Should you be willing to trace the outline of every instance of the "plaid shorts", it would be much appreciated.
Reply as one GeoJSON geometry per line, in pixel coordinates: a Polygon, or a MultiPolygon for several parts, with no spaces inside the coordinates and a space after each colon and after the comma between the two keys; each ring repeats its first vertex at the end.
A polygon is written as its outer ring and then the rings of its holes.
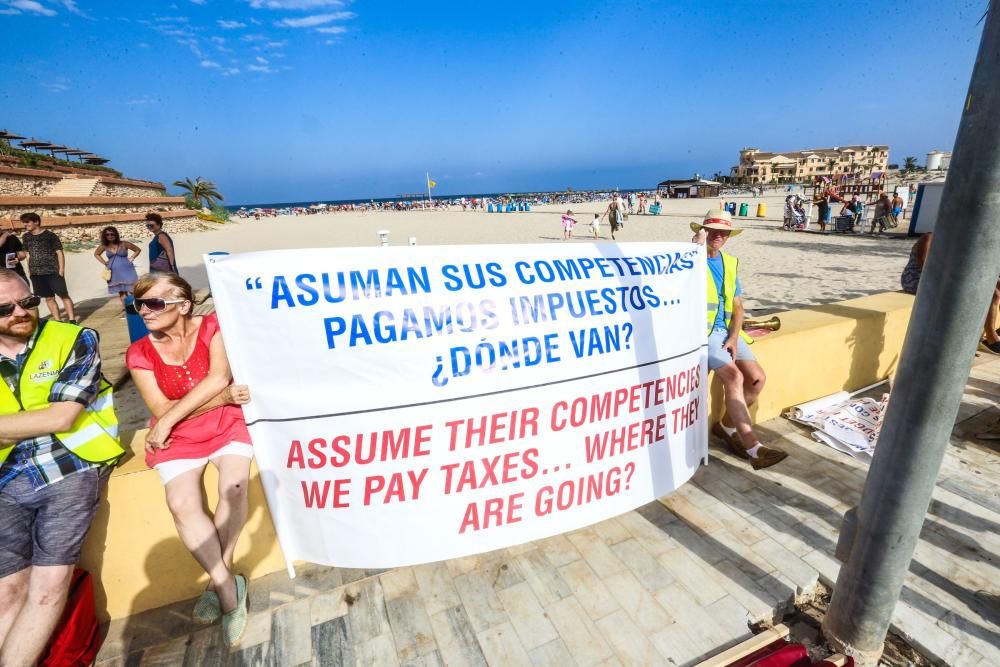
{"type": "Polygon", "coordinates": [[[35,490],[27,474],[19,474],[0,490],[0,579],[32,566],[74,565],[79,560],[82,546],[98,507],[102,487],[110,473],[110,467],[84,469],[39,490],[35,490]]]}

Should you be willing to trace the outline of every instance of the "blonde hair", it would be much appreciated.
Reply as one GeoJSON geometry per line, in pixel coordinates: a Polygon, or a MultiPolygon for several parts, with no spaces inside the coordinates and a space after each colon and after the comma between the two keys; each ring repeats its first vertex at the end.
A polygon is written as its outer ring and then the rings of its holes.
{"type": "Polygon", "coordinates": [[[176,291],[178,297],[193,302],[194,300],[192,287],[188,282],[178,275],[174,273],[158,272],[152,272],[144,275],[136,282],[133,291],[134,298],[140,298],[147,292],[158,284],[166,283],[176,291]]]}

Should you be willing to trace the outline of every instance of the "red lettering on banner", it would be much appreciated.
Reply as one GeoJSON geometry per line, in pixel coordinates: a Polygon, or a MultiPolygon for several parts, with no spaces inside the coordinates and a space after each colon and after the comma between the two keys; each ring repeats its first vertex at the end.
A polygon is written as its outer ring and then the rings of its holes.
{"type": "Polygon", "coordinates": [[[586,457],[588,463],[611,456],[621,454],[660,442],[665,438],[666,421],[667,415],[663,413],[653,418],[649,418],[593,435],[588,435],[585,439],[586,457]]]}
{"type": "Polygon", "coordinates": [[[402,502],[419,499],[420,489],[429,469],[425,468],[417,472],[409,471],[405,473],[397,472],[387,476],[375,475],[366,477],[365,481],[364,502],[365,507],[371,504],[373,497],[378,493],[381,497],[381,503],[386,504],[393,502],[402,502]]]}
{"type": "Polygon", "coordinates": [[[460,447],[467,448],[516,440],[537,435],[539,411],[536,407],[528,407],[523,409],[471,418],[449,421],[444,424],[449,430],[449,451],[454,451],[460,447]]]}
{"type": "Polygon", "coordinates": [[[673,433],[686,429],[697,421],[699,404],[699,398],[694,398],[688,405],[672,410],[673,420],[673,433]]]}
{"type": "Polygon", "coordinates": [[[524,493],[516,493],[506,498],[493,498],[485,500],[481,513],[477,502],[468,504],[458,534],[463,534],[468,529],[475,531],[492,527],[520,522],[522,518],[520,512],[523,506],[520,501],[523,497],[524,493]]]}
{"type": "Polygon", "coordinates": [[[365,433],[336,435],[329,441],[322,437],[311,438],[308,443],[308,459],[304,454],[301,441],[296,439],[291,442],[286,467],[302,469],[320,469],[326,467],[342,467],[351,462],[365,464],[429,455],[432,425],[426,424],[414,427],[365,433]]]}
{"type": "Polygon", "coordinates": [[[350,503],[344,498],[349,492],[348,486],[351,480],[346,478],[336,480],[310,481],[301,481],[301,485],[305,507],[320,509],[327,507],[329,500],[329,506],[335,508],[349,507],[350,503]],[[331,486],[333,491],[332,499],[330,496],[331,486]]]}
{"type": "Polygon", "coordinates": [[[541,517],[557,511],[563,511],[616,495],[629,488],[630,479],[635,470],[635,464],[630,462],[623,467],[615,466],[582,478],[565,480],[556,486],[548,485],[541,487],[536,494],[534,509],[535,515],[541,517]]]}
{"type": "Polygon", "coordinates": [[[483,488],[489,485],[499,485],[533,477],[538,471],[537,458],[539,454],[537,449],[532,448],[519,452],[511,452],[502,456],[488,457],[441,465],[441,470],[445,472],[444,493],[461,492],[466,490],[483,488]]]}

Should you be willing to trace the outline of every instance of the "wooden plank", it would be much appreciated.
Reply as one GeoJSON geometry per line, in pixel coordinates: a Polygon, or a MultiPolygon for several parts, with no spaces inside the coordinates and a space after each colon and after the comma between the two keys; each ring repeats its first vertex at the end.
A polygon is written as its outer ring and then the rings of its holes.
{"type": "Polygon", "coordinates": [[[532,667],[531,662],[512,625],[508,622],[493,627],[484,631],[477,633],[478,640],[487,661],[490,665],[496,665],[506,667],[532,667]]]}
{"type": "Polygon", "coordinates": [[[578,560],[559,568],[560,575],[574,592],[574,596],[585,610],[590,618],[595,620],[604,617],[620,607],[618,603],[607,588],[601,578],[597,576],[587,562],[583,560],[578,560]]]}
{"type": "Polygon", "coordinates": [[[669,663],[660,655],[644,633],[637,627],[623,610],[619,609],[609,615],[597,621],[596,624],[611,647],[621,664],[627,667],[652,667],[665,666],[669,663]]]}
{"type": "Polygon", "coordinates": [[[454,582],[472,625],[478,633],[509,620],[502,604],[487,577],[479,571],[473,571],[455,578],[454,582]]]}
{"type": "Polygon", "coordinates": [[[548,616],[577,665],[581,667],[589,667],[613,656],[613,652],[594,623],[576,599],[571,596],[554,602],[545,607],[548,616]]]}
{"type": "Polygon", "coordinates": [[[544,611],[539,603],[530,586],[524,582],[498,592],[498,596],[503,604],[523,647],[528,651],[552,641],[558,637],[554,628],[546,617],[544,611]]]}
{"type": "Polygon", "coordinates": [[[698,663],[697,667],[724,667],[754,652],[788,636],[790,630],[783,623],[765,630],[740,644],[698,663]]]}
{"type": "Polygon", "coordinates": [[[312,626],[310,631],[313,655],[312,660],[312,665],[348,665],[353,664],[355,659],[353,646],[346,617],[339,616],[312,626]]]}
{"type": "Polygon", "coordinates": [[[436,650],[433,631],[422,600],[418,591],[414,590],[409,593],[386,601],[386,609],[399,661],[403,663],[428,654],[436,650]]]}
{"type": "Polygon", "coordinates": [[[460,604],[430,616],[437,646],[446,665],[468,665],[472,667],[486,667],[487,663],[475,633],[464,609],[460,604]]]}
{"type": "Polygon", "coordinates": [[[461,599],[454,584],[452,577],[444,563],[436,562],[413,567],[414,574],[429,617],[447,609],[461,604],[461,599]]]}
{"type": "Polygon", "coordinates": [[[220,627],[216,625],[204,629],[192,634],[190,643],[185,654],[183,662],[184,667],[221,667],[226,660],[228,652],[223,643],[222,633],[220,627]]]}
{"type": "Polygon", "coordinates": [[[312,651],[310,625],[310,600],[304,599],[276,609],[273,613],[271,627],[270,654],[278,665],[298,665],[310,662],[312,657],[312,651]]]}

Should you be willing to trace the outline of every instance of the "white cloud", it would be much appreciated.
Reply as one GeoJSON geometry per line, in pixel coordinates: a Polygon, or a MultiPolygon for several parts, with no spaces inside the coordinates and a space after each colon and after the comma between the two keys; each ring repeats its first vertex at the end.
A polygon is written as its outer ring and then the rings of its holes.
{"type": "Polygon", "coordinates": [[[270,41],[264,44],[264,48],[269,49],[280,49],[284,48],[287,44],[287,40],[282,40],[280,41],[270,41]]]}
{"type": "Polygon", "coordinates": [[[57,15],[56,11],[43,5],[35,0],[10,0],[9,5],[13,9],[51,17],[57,15]]]}
{"type": "Polygon", "coordinates": [[[215,69],[221,68],[220,64],[214,61],[208,60],[202,60],[199,65],[204,68],[215,69]]]}
{"type": "Polygon", "coordinates": [[[189,0],[194,4],[199,5],[205,5],[207,0],[189,0]]]}
{"type": "Polygon", "coordinates": [[[317,28],[317,32],[325,34],[342,34],[347,32],[347,28],[342,26],[329,26],[317,28]]]}
{"type": "Polygon", "coordinates": [[[222,73],[223,76],[232,76],[240,73],[240,69],[236,67],[232,67],[225,69],[222,73]]]}
{"type": "Polygon", "coordinates": [[[250,6],[256,9],[297,10],[311,10],[329,7],[336,7],[345,6],[343,0],[250,0],[250,6]]]}
{"type": "Polygon", "coordinates": [[[269,61],[263,57],[257,56],[256,59],[257,62],[264,65],[268,65],[269,61]]]}
{"type": "Polygon", "coordinates": [[[181,23],[188,23],[189,21],[188,17],[172,16],[166,16],[162,17],[157,17],[153,20],[160,23],[170,22],[181,23]]]}
{"type": "Polygon", "coordinates": [[[5,9],[0,9],[0,15],[17,15],[21,13],[19,10],[12,8],[7,8],[5,9]]]}
{"type": "Polygon", "coordinates": [[[258,34],[250,34],[242,36],[241,40],[248,42],[256,42],[267,41],[268,39],[266,36],[258,34]]]}
{"type": "Polygon", "coordinates": [[[151,48],[150,44],[145,42],[141,42],[136,45],[140,48],[146,49],[151,48]]]}
{"type": "Polygon", "coordinates": [[[273,73],[277,71],[269,66],[265,65],[258,65],[253,64],[249,65],[245,68],[249,71],[263,73],[273,73]]]}
{"type": "Polygon", "coordinates": [[[218,20],[217,22],[220,27],[224,29],[234,29],[246,27],[246,24],[242,22],[233,20],[218,20]]]}
{"type": "Polygon", "coordinates": [[[60,2],[69,12],[86,18],[90,18],[78,7],[75,0],[60,0],[60,2]]]}
{"type": "Polygon", "coordinates": [[[51,81],[42,82],[40,86],[50,92],[57,93],[61,93],[70,90],[69,82],[66,79],[58,78],[51,81]]]}
{"type": "Polygon", "coordinates": [[[143,96],[145,97],[131,99],[126,101],[125,104],[129,106],[136,106],[154,103],[157,102],[157,99],[147,96],[143,96]]]}
{"type": "Polygon", "coordinates": [[[306,28],[320,26],[334,21],[350,19],[356,16],[351,12],[344,11],[326,14],[321,14],[294,19],[288,18],[278,21],[274,24],[280,27],[299,28],[306,28]]]}

